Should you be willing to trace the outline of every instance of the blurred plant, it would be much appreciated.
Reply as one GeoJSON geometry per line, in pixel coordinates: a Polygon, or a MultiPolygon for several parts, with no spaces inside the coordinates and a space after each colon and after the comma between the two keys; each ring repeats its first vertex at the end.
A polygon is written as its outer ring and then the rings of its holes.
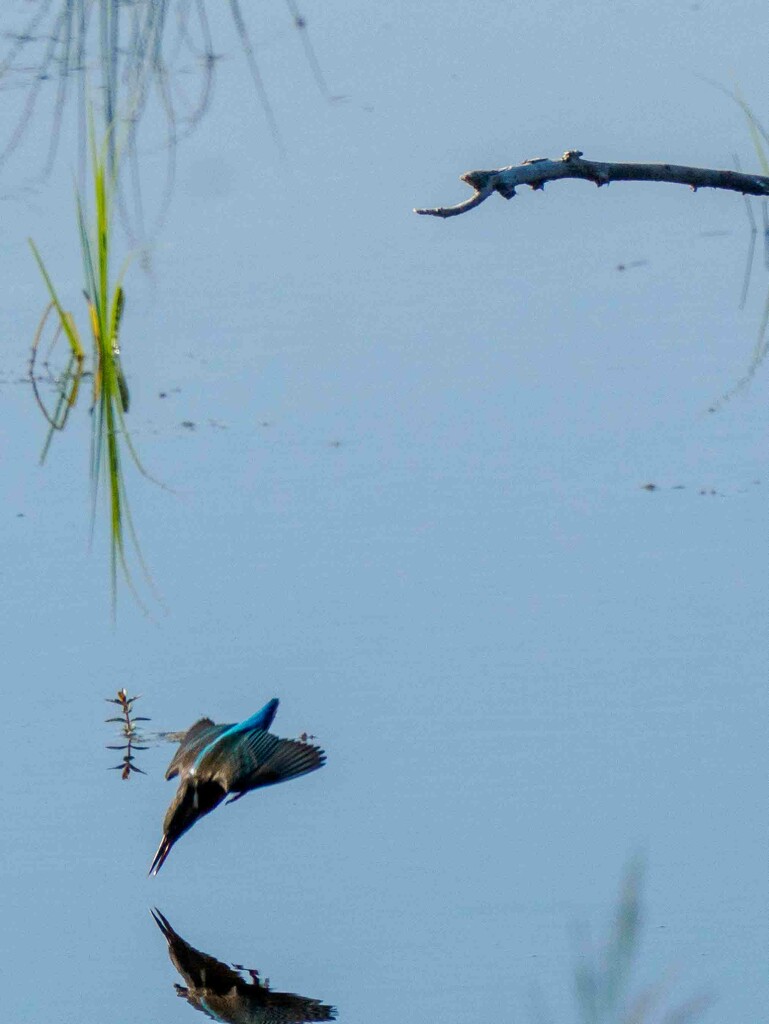
{"type": "Polygon", "coordinates": [[[129,393],[120,361],[119,330],[124,307],[123,279],[127,268],[126,262],[114,282],[111,276],[112,215],[115,190],[115,174],[107,170],[106,145],[98,152],[91,123],[90,166],[93,182],[94,220],[90,223],[81,195],[76,193],[77,221],[84,268],[85,290],[93,355],[91,370],[85,371],[85,349],[72,314],[64,309],[45,264],[34,242],[30,239],[29,243],[45,283],[50,299],[33,340],[29,371],[35,397],[49,425],[49,430],[41,455],[41,462],[45,459],[55,431],[62,431],[79,396],[81,381],[88,371],[93,378],[91,447],[92,533],[100,489],[106,484],[108,492],[110,531],[110,570],[113,616],[116,610],[118,568],[139,602],[127,558],[126,530],[147,582],[151,583],[139,546],[129,508],[123,471],[123,448],[141,474],[147,477],[124,423],[129,404],[129,393]],[[53,314],[55,328],[44,364],[57,395],[52,412],[45,404],[38,388],[37,359],[43,333],[53,314]],[[63,335],[69,346],[66,364],[60,374],[50,371],[50,355],[63,335]]]}
{"type": "Polygon", "coordinates": [[[635,996],[630,992],[633,970],[638,959],[642,924],[641,894],[644,870],[640,861],[634,860],[627,869],[609,936],[602,951],[597,953],[586,948],[575,968],[574,978],[579,1016],[582,1024],[651,1024],[652,1020],[664,1024],[682,1024],[699,1019],[713,1001],[706,997],[695,997],[673,1008],[666,1008],[663,1004],[668,995],[669,983],[662,982],[648,987],[635,996]]]}
{"type": "Polygon", "coordinates": [[[106,723],[120,723],[122,727],[122,735],[126,742],[118,745],[107,745],[107,749],[125,751],[122,763],[112,767],[112,770],[121,770],[121,776],[123,780],[127,780],[132,772],[145,773],[134,764],[133,751],[138,750],[144,750],[149,749],[144,745],[138,745],[143,739],[135,723],[150,721],[149,717],[132,715],[133,704],[141,696],[128,697],[125,688],[118,690],[116,698],[106,698],[107,702],[117,705],[121,708],[122,714],[106,719],[106,723]]]}

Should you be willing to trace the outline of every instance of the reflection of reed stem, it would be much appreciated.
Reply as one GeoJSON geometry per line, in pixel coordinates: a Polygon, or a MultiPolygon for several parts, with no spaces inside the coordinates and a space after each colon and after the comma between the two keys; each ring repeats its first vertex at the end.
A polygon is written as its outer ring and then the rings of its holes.
{"type": "Polygon", "coordinates": [[[133,716],[132,711],[133,705],[140,695],[129,698],[125,689],[118,690],[116,698],[107,698],[108,702],[119,706],[123,714],[109,718],[105,721],[109,723],[116,722],[122,725],[122,735],[126,742],[118,745],[107,745],[107,749],[125,751],[123,760],[120,764],[112,766],[112,770],[121,770],[121,776],[123,780],[128,779],[132,771],[147,774],[135,765],[132,751],[139,750],[146,750],[147,746],[138,744],[143,738],[136,726],[136,722],[151,721],[147,716],[133,716]]]}
{"type": "Polygon", "coordinates": [[[669,1006],[670,977],[664,977],[637,992],[632,992],[632,977],[639,958],[643,914],[642,895],[644,868],[642,861],[636,858],[628,865],[607,938],[600,950],[594,950],[584,936],[574,972],[575,991],[582,1024],[652,1024],[653,1020],[665,1024],[680,1024],[697,1021],[712,1003],[712,998],[704,994],[695,996],[682,1003],[669,1006]]]}
{"type": "MultiPolygon", "coordinates": [[[[125,126],[129,168],[128,182],[120,182],[118,204],[130,235],[146,239],[138,148],[141,121],[155,103],[158,109],[152,130],[160,129],[168,154],[162,193],[152,230],[157,231],[165,219],[175,179],[175,147],[196,129],[210,109],[218,64],[224,55],[215,48],[209,13],[226,7],[277,150],[283,149],[269,91],[263,80],[247,18],[241,0],[100,0],[29,0],[26,7],[34,7],[34,13],[11,18],[19,26],[0,39],[0,80],[4,85],[11,76],[24,82],[20,110],[7,112],[12,119],[10,131],[0,133],[0,169],[22,148],[45,98],[45,83],[56,82],[48,146],[35,185],[47,179],[55,163],[70,103],[77,102],[81,168],[85,169],[87,151],[85,71],[90,70],[99,93],[105,124],[125,126]]],[[[308,23],[295,0],[284,0],[320,94],[328,102],[339,98],[331,95],[309,35],[308,23]]],[[[107,166],[111,175],[117,169],[118,155],[115,137],[108,140],[107,166]]]]}

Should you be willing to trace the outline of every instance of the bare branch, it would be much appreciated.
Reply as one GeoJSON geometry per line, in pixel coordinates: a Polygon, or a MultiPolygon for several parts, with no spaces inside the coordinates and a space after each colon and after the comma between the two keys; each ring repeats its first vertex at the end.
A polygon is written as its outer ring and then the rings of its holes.
{"type": "Polygon", "coordinates": [[[414,213],[445,218],[458,215],[476,207],[495,192],[507,200],[515,196],[517,186],[526,185],[535,190],[541,190],[547,182],[565,178],[583,179],[594,182],[599,187],[614,181],[657,181],[687,185],[694,191],[700,188],[714,188],[734,191],[744,195],[769,196],[769,177],[746,174],[730,170],[720,170],[665,164],[608,163],[583,160],[581,151],[569,150],[558,160],[539,158],[525,161],[520,165],[485,171],[478,170],[465,173],[460,178],[474,189],[473,197],[452,207],[416,208],[414,213]]]}

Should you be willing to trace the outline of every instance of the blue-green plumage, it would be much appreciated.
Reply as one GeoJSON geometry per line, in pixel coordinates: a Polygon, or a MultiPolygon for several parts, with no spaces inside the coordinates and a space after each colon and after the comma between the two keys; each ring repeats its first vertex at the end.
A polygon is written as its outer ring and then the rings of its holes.
{"type": "Polygon", "coordinates": [[[187,731],[166,772],[167,780],[180,775],[179,788],[165,816],[163,827],[163,837],[151,865],[150,874],[157,874],[176,841],[202,817],[211,811],[229,796],[229,803],[254,790],[314,771],[325,763],[325,754],[320,748],[303,742],[278,738],[267,731],[277,711],[278,699],[273,699],[258,712],[242,722],[231,725],[216,725],[208,718],[201,719],[187,731]]]}

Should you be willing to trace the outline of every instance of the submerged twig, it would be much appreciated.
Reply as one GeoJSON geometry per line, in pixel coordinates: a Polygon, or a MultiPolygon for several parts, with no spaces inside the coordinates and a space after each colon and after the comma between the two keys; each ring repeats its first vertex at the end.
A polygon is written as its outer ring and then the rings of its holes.
{"type": "Polygon", "coordinates": [[[538,158],[525,161],[521,164],[493,170],[478,170],[465,173],[459,178],[473,188],[475,194],[463,202],[450,207],[416,208],[414,213],[445,218],[456,216],[476,207],[495,192],[507,200],[515,196],[517,187],[525,185],[534,190],[542,190],[547,182],[568,178],[588,180],[599,186],[607,185],[614,181],[642,181],[665,182],[687,185],[694,191],[703,188],[713,188],[737,192],[744,195],[769,196],[769,176],[746,174],[731,170],[718,170],[670,164],[648,164],[601,162],[585,160],[580,150],[568,150],[560,159],[538,158]]]}

